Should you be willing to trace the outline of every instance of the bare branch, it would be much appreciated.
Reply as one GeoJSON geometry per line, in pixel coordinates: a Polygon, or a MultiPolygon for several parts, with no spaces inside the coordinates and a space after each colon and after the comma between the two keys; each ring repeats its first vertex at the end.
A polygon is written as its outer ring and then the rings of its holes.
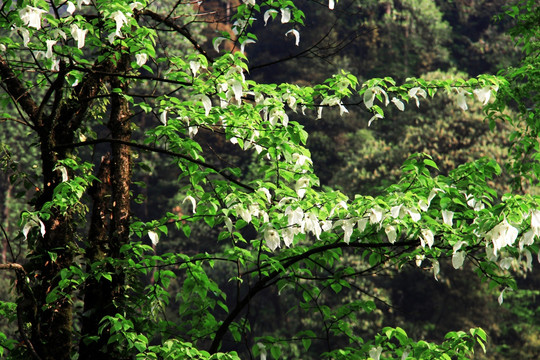
{"type": "Polygon", "coordinates": [[[13,118],[0,118],[0,122],[6,122],[11,121],[19,123],[26,126],[30,126],[30,127],[32,126],[25,121],[21,119],[13,118]]]}
{"type": "Polygon", "coordinates": [[[8,263],[4,264],[0,264],[0,270],[14,270],[26,274],[24,267],[20,264],[16,263],[8,263]]]}

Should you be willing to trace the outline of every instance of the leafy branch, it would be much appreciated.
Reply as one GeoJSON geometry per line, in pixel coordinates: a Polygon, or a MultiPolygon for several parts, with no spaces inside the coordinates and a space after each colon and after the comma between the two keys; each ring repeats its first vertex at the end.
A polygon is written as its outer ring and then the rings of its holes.
{"type": "Polygon", "coordinates": [[[227,173],[222,169],[202,161],[193,158],[189,156],[164,149],[128,141],[117,139],[112,139],[102,138],[104,139],[87,140],[87,141],[68,144],[61,144],[54,147],[54,150],[72,148],[89,146],[104,143],[120,144],[143,150],[167,155],[183,159],[206,168],[213,170],[224,178],[237,185],[251,192],[255,192],[255,188],[252,187],[236,179],[227,173]]]}

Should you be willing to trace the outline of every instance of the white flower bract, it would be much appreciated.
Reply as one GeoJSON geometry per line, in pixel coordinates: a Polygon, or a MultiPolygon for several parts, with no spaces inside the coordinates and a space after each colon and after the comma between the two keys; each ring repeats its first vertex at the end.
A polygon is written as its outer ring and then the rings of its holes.
{"type": "Polygon", "coordinates": [[[421,214],[415,209],[406,209],[406,212],[410,215],[412,220],[415,222],[419,221],[421,218],[421,214]]]}
{"type": "Polygon", "coordinates": [[[536,209],[531,211],[531,229],[536,236],[540,236],[540,210],[536,210],[536,209]]]}
{"type": "Polygon", "coordinates": [[[360,233],[364,232],[365,229],[367,225],[368,221],[368,219],[366,218],[362,218],[357,221],[358,232],[359,231],[360,233]]]}
{"type": "Polygon", "coordinates": [[[160,117],[160,121],[163,125],[167,125],[167,115],[168,111],[166,110],[165,110],[161,113],[160,117]]]}
{"type": "Polygon", "coordinates": [[[470,94],[466,91],[462,89],[458,89],[457,92],[457,99],[458,105],[463,111],[468,110],[468,106],[466,102],[466,96],[470,94]]]}
{"type": "Polygon", "coordinates": [[[370,348],[369,355],[373,360],[379,360],[382,353],[382,348],[383,347],[379,346],[371,349],[370,348]]]}
{"type": "Polygon", "coordinates": [[[288,227],[281,230],[282,235],[285,246],[290,247],[290,245],[292,245],[294,238],[295,235],[301,231],[299,230],[301,229],[297,228],[288,227]]]}
{"type": "Polygon", "coordinates": [[[115,37],[123,38],[123,34],[122,34],[121,30],[124,25],[128,24],[128,19],[124,13],[118,10],[114,12],[109,16],[115,21],[116,25],[116,30],[114,34],[109,35],[109,40],[111,43],[113,42],[115,37]]]}
{"type": "Polygon", "coordinates": [[[465,256],[465,252],[463,251],[459,251],[455,253],[454,253],[452,257],[452,264],[455,269],[460,269],[462,266],[464,262],[465,256]]]}
{"type": "Polygon", "coordinates": [[[315,214],[311,212],[306,214],[303,221],[304,227],[305,232],[310,232],[314,234],[319,241],[320,239],[320,234],[322,233],[322,229],[319,220],[315,214]]]}
{"type": "Polygon", "coordinates": [[[60,59],[54,59],[51,66],[51,71],[60,71],[60,59]]]}
{"type": "Polygon", "coordinates": [[[434,278],[438,281],[438,276],[440,272],[440,265],[438,260],[430,260],[432,261],[433,271],[434,278]]]}
{"type": "Polygon", "coordinates": [[[273,14],[277,14],[277,10],[273,9],[270,9],[265,12],[263,17],[265,25],[266,26],[269,19],[272,15],[273,14]]]}
{"type": "Polygon", "coordinates": [[[147,62],[148,56],[146,53],[140,53],[135,55],[136,59],[136,62],[138,66],[142,66],[147,62]]]}
{"type": "Polygon", "coordinates": [[[256,43],[256,41],[252,39],[247,39],[241,43],[240,52],[244,53],[245,51],[245,47],[247,44],[256,43]]]}
{"type": "Polygon", "coordinates": [[[354,226],[356,221],[353,219],[347,219],[342,222],[341,226],[344,232],[344,242],[348,244],[349,244],[351,236],[353,232],[354,226]]]}
{"type": "Polygon", "coordinates": [[[305,177],[301,177],[296,183],[295,186],[295,192],[297,193],[298,197],[302,198],[304,197],[309,184],[309,179],[305,177]]]}
{"type": "Polygon", "coordinates": [[[24,47],[27,47],[29,42],[30,42],[30,37],[29,30],[25,28],[16,28],[16,30],[18,30],[20,34],[23,38],[23,43],[24,47]]]}
{"type": "Polygon", "coordinates": [[[281,8],[281,23],[287,23],[289,22],[291,17],[291,13],[290,9],[286,8],[281,8]]]}
{"type": "Polygon", "coordinates": [[[417,267],[420,267],[424,259],[425,259],[425,255],[423,254],[417,254],[415,257],[415,262],[417,267]]]}
{"type": "Polygon", "coordinates": [[[66,11],[71,15],[75,12],[76,8],[74,4],[70,1],[67,2],[67,7],[66,11]]]}
{"type": "Polygon", "coordinates": [[[384,117],[381,114],[377,113],[375,113],[374,116],[372,116],[368,122],[368,128],[371,124],[371,123],[377,119],[381,119],[384,117]]]}
{"type": "Polygon", "coordinates": [[[150,239],[153,246],[155,246],[157,245],[159,241],[159,237],[157,233],[154,231],[150,230],[149,232],[148,230],[148,236],[150,239]]]}
{"type": "Polygon", "coordinates": [[[277,248],[280,247],[280,240],[279,233],[274,229],[269,227],[265,230],[264,234],[264,238],[268,247],[269,247],[271,251],[273,251],[277,248]]]}
{"type": "Polygon", "coordinates": [[[380,223],[382,219],[383,209],[380,208],[380,207],[376,207],[369,210],[370,213],[369,218],[370,216],[370,221],[372,224],[376,224],[380,223]]]}
{"type": "Polygon", "coordinates": [[[81,9],[82,7],[82,5],[89,5],[91,4],[91,0],[77,0],[77,5],[78,9],[81,9]]]}
{"type": "Polygon", "coordinates": [[[441,212],[443,219],[444,224],[451,226],[453,225],[453,218],[454,212],[452,211],[446,210],[442,210],[441,212]]]}
{"type": "Polygon", "coordinates": [[[41,29],[41,23],[42,19],[41,18],[43,14],[47,13],[47,11],[42,9],[31,6],[27,6],[19,11],[20,18],[26,26],[34,28],[37,30],[41,29]]]}
{"type": "Polygon", "coordinates": [[[489,87],[485,87],[480,89],[475,89],[473,92],[477,97],[480,102],[484,105],[485,105],[489,102],[491,95],[491,88],[489,87]]]}
{"type": "Polygon", "coordinates": [[[213,41],[213,46],[215,51],[219,53],[219,47],[224,40],[226,40],[226,38],[222,37],[216,37],[213,41]]]}
{"type": "Polygon", "coordinates": [[[402,211],[401,210],[403,206],[403,204],[402,204],[395,206],[390,209],[390,213],[392,217],[392,218],[396,218],[400,217],[400,219],[403,215],[402,211]]]}
{"type": "Polygon", "coordinates": [[[196,205],[197,207],[196,200],[191,196],[187,196],[183,201],[184,204],[186,201],[190,201],[192,206],[192,211],[194,215],[196,212],[196,205]]]}
{"type": "Polygon", "coordinates": [[[46,40],[46,46],[47,48],[45,56],[47,58],[52,58],[53,56],[53,46],[58,42],[55,40],[46,40]]]}
{"type": "Polygon", "coordinates": [[[426,91],[423,89],[419,87],[414,87],[409,90],[408,94],[410,98],[415,100],[417,108],[418,106],[419,108],[419,101],[418,96],[420,96],[425,99],[427,95],[426,91]]]}
{"type": "Polygon", "coordinates": [[[295,38],[295,45],[298,46],[299,46],[300,36],[299,32],[297,30],[293,29],[290,30],[285,33],[286,37],[288,34],[292,34],[295,38]]]}
{"type": "Polygon", "coordinates": [[[421,243],[421,246],[424,247],[427,245],[430,249],[431,248],[434,242],[434,236],[433,232],[429,229],[422,229],[421,231],[421,235],[420,239],[421,243]]]}
{"type": "Polygon", "coordinates": [[[77,48],[81,49],[82,48],[84,47],[86,34],[87,34],[88,30],[84,30],[79,28],[80,27],[76,24],[72,24],[70,28],[70,31],[72,35],[73,39],[77,41],[77,48]]]}
{"type": "Polygon", "coordinates": [[[385,232],[387,236],[389,242],[393,244],[394,243],[395,243],[397,236],[396,228],[394,226],[390,225],[385,228],[385,232]]]}
{"type": "Polygon", "coordinates": [[[404,111],[405,109],[404,103],[399,99],[395,97],[393,97],[391,101],[400,111],[404,111]]]}
{"type": "Polygon", "coordinates": [[[491,241],[493,243],[494,253],[506,246],[512,245],[515,241],[519,233],[518,229],[508,223],[505,218],[502,222],[497,225],[485,235],[487,241],[491,241]]]}

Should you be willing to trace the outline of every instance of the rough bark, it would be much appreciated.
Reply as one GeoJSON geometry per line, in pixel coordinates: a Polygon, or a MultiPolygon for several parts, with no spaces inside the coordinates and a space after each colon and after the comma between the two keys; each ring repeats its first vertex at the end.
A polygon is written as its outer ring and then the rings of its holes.
{"type": "MultiPolygon", "coordinates": [[[[5,205],[3,213],[4,229],[3,229],[8,235],[10,231],[9,220],[9,215],[11,210],[9,204],[10,206],[11,194],[14,186],[6,181],[7,187],[3,195],[5,195],[3,199],[1,199],[1,203],[5,205]]],[[[7,255],[9,246],[7,237],[3,237],[2,242],[2,248],[1,261],[3,264],[7,263],[7,255]]],[[[11,259],[14,261],[16,259],[11,259]]]]}
{"type": "MultiPolygon", "coordinates": [[[[104,259],[109,252],[108,241],[108,231],[110,224],[112,203],[110,198],[111,192],[110,155],[108,154],[102,158],[98,174],[99,181],[95,182],[89,192],[93,203],[89,233],[87,242],[86,259],[87,264],[86,271],[90,274],[94,273],[93,265],[104,259]]],[[[80,359],[98,358],[108,339],[102,338],[96,343],[89,341],[88,336],[97,336],[100,321],[104,314],[110,312],[106,305],[111,303],[112,299],[107,295],[113,293],[109,281],[103,278],[99,279],[90,277],[84,285],[84,305],[81,323],[81,340],[79,345],[80,359]]]]}
{"type": "MultiPolygon", "coordinates": [[[[106,158],[106,163],[102,163],[102,182],[98,189],[98,193],[94,193],[94,210],[89,238],[88,261],[90,267],[105,257],[113,261],[103,265],[100,270],[109,272],[112,277],[111,281],[103,279],[97,280],[90,280],[85,286],[85,319],[83,320],[82,339],[80,346],[80,360],[101,359],[116,359],[122,357],[116,350],[108,346],[109,334],[107,327],[99,334],[100,322],[105,316],[114,316],[123,300],[124,277],[122,269],[114,265],[114,259],[120,258],[120,248],[129,241],[130,207],[131,154],[129,145],[118,143],[111,143],[111,150],[110,161],[106,158]],[[97,343],[85,341],[88,336],[98,336],[97,343]]],[[[127,142],[131,140],[130,114],[129,103],[121,96],[114,93],[111,97],[111,111],[108,125],[112,138],[127,142]]],[[[110,77],[111,88],[127,89],[127,82],[123,82],[117,77],[110,77]]],[[[129,57],[124,57],[118,61],[117,73],[124,73],[129,63],[129,57]]]]}

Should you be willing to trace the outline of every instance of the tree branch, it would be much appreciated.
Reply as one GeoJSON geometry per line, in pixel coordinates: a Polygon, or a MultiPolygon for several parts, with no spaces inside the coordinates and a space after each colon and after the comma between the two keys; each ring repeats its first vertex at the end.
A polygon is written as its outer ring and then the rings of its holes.
{"type": "Polygon", "coordinates": [[[0,79],[5,86],[8,93],[17,104],[19,104],[28,115],[34,125],[38,125],[38,120],[39,108],[31,96],[28,90],[13,72],[6,60],[0,55],[0,79]]]}
{"type": "MultiPolygon", "coordinates": [[[[33,358],[37,360],[41,360],[41,359],[32,343],[26,334],[24,329],[23,316],[23,311],[19,303],[17,306],[17,317],[18,329],[21,336],[28,347],[33,358]]],[[[0,264],[0,270],[12,270],[16,271],[17,277],[17,281],[20,289],[28,286],[25,281],[26,273],[25,269],[21,264],[15,263],[8,263],[4,264],[0,264]]],[[[32,297],[28,301],[36,301],[32,297]]],[[[25,290],[21,290],[22,293],[25,294],[25,290]]]]}
{"type": "MultiPolygon", "coordinates": [[[[31,302],[33,304],[35,304],[35,298],[31,295],[29,298],[25,298],[28,294],[32,295],[31,289],[30,289],[28,284],[26,282],[26,272],[24,268],[21,264],[15,263],[7,263],[5,264],[0,264],[0,270],[15,270],[16,272],[18,287],[22,294],[24,300],[31,302]]],[[[41,358],[37,352],[35,348],[25,332],[25,328],[23,320],[24,312],[22,308],[21,303],[17,303],[17,319],[18,329],[21,336],[29,349],[32,356],[35,360],[41,360],[41,358]]]]}
{"type": "MultiPolygon", "coordinates": [[[[243,309],[251,300],[255,295],[267,287],[267,283],[274,279],[280,274],[280,270],[275,270],[265,277],[261,278],[249,291],[247,295],[243,298],[229,314],[215,333],[214,339],[209,349],[209,353],[213,354],[217,352],[222,339],[227,332],[230,325],[243,309]]],[[[380,248],[391,247],[393,248],[405,246],[419,246],[420,240],[411,240],[393,243],[362,243],[358,242],[348,244],[342,241],[315,247],[301,254],[293,256],[284,260],[283,267],[285,269],[302,260],[308,258],[312,255],[326,251],[331,249],[352,247],[357,248],[380,248]]]]}
{"type": "Polygon", "coordinates": [[[21,264],[15,263],[7,263],[5,264],[0,264],[0,270],[14,270],[26,274],[26,272],[24,268],[21,264]]]}
{"type": "Polygon", "coordinates": [[[69,144],[61,144],[54,147],[53,150],[80,147],[99,144],[102,143],[108,143],[121,144],[148,151],[167,155],[183,159],[201,166],[215,171],[224,178],[241,187],[251,192],[255,192],[254,188],[237,180],[230,175],[224,172],[225,171],[215,166],[193,158],[187,155],[182,154],[163,149],[141,144],[115,139],[97,139],[87,141],[69,144]]]}
{"type": "Polygon", "coordinates": [[[213,60],[197,41],[193,38],[186,27],[177,25],[170,17],[165,17],[147,9],[144,10],[139,13],[144,16],[147,16],[160,23],[162,23],[184,36],[194,47],[197,51],[205,57],[209,62],[213,62],[213,60]]]}
{"type": "Polygon", "coordinates": [[[16,261],[15,254],[14,256],[13,250],[11,246],[11,242],[10,241],[7,233],[3,225],[3,224],[0,223],[0,229],[1,229],[4,236],[5,240],[13,261],[16,261]]]}
{"type": "Polygon", "coordinates": [[[92,69],[90,70],[84,67],[80,66],[73,66],[72,68],[86,73],[90,73],[90,72],[95,74],[100,75],[107,77],[117,77],[127,79],[143,80],[147,80],[168,83],[190,86],[192,85],[192,83],[184,81],[169,79],[153,76],[138,74],[139,75],[131,74],[114,72],[110,72],[99,70],[92,69]]]}

